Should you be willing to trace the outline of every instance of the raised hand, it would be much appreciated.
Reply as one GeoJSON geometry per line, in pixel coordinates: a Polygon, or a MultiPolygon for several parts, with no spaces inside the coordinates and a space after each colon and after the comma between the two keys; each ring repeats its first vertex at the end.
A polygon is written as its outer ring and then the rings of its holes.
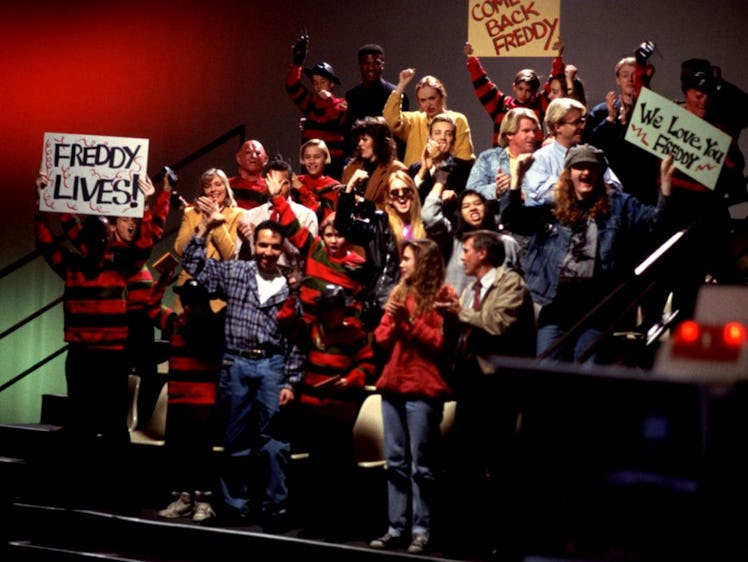
{"type": "Polygon", "coordinates": [[[672,177],[675,170],[675,166],[673,162],[673,154],[669,154],[664,158],[662,159],[660,169],[660,188],[663,196],[668,197],[672,194],[672,177]]]}
{"type": "Polygon", "coordinates": [[[307,33],[302,33],[298,39],[292,44],[292,61],[295,66],[302,66],[306,57],[310,38],[307,33]]]}
{"type": "Polygon", "coordinates": [[[266,183],[268,195],[270,199],[274,198],[281,194],[281,190],[282,186],[281,182],[272,174],[268,174],[266,178],[266,183]]]}
{"type": "Polygon", "coordinates": [[[150,177],[146,175],[138,178],[138,186],[143,195],[146,200],[150,197],[155,193],[155,187],[150,177]]]}
{"type": "Polygon", "coordinates": [[[408,84],[409,84],[415,75],[415,68],[407,68],[400,71],[399,76],[399,81],[396,87],[396,89],[399,93],[403,93],[408,84]]]}
{"type": "Polygon", "coordinates": [[[35,182],[37,190],[44,189],[49,183],[49,178],[47,172],[44,170],[40,170],[35,182]]]}
{"type": "Polygon", "coordinates": [[[532,153],[522,154],[511,160],[510,167],[510,190],[519,190],[521,185],[522,180],[525,173],[530,167],[534,161],[534,156],[532,153]]]}

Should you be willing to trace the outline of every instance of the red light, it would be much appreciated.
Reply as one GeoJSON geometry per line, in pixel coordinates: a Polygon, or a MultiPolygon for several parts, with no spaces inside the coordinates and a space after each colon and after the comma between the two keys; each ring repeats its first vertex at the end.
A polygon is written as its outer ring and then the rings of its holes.
{"type": "Polygon", "coordinates": [[[697,322],[690,320],[680,324],[677,330],[676,338],[682,343],[694,343],[700,338],[700,328],[697,322]]]}
{"type": "Polygon", "coordinates": [[[739,322],[729,322],[724,325],[722,335],[724,343],[728,346],[740,347],[748,340],[748,334],[745,326],[739,322]]]}

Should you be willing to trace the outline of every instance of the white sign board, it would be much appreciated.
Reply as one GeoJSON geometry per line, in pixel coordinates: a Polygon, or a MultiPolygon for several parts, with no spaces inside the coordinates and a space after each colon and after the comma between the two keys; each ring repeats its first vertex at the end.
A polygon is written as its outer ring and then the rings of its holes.
{"type": "Polygon", "coordinates": [[[647,151],[661,157],[673,154],[675,167],[710,189],[714,189],[731,142],[730,136],[672,101],[646,88],[642,88],[625,136],[626,140],[647,151]]]}
{"type": "Polygon", "coordinates": [[[40,211],[119,216],[142,217],[144,209],[144,198],[138,186],[138,178],[147,174],[149,139],[48,132],[44,136],[44,144],[41,168],[49,176],[49,183],[40,194],[40,211]]]}
{"type": "Polygon", "coordinates": [[[560,37],[560,0],[470,0],[468,4],[468,41],[472,44],[474,56],[501,57],[551,57],[557,54],[553,47],[560,37]]]}

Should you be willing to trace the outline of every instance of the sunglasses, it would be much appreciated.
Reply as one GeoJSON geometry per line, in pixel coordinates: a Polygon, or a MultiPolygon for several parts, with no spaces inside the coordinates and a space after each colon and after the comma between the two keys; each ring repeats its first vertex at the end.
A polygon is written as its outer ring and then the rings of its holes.
{"type": "Polygon", "coordinates": [[[413,195],[413,190],[410,188],[404,188],[400,189],[394,189],[390,191],[390,195],[393,199],[400,198],[411,198],[413,195]]]}
{"type": "Polygon", "coordinates": [[[587,123],[586,122],[586,117],[580,117],[576,119],[569,121],[565,121],[562,123],[567,124],[574,126],[576,126],[587,123]]]}

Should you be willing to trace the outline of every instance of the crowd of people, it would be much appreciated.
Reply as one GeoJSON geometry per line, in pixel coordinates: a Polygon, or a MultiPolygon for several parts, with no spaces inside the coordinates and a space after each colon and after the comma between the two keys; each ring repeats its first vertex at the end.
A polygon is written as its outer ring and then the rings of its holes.
{"type": "MultiPolygon", "coordinates": [[[[352,429],[366,392],[381,393],[388,505],[384,534],[370,541],[371,548],[423,553],[432,547],[432,520],[441,517],[435,497],[442,475],[467,487],[454,504],[462,514],[475,514],[495,495],[488,482],[502,464],[496,455],[480,455],[487,440],[508,452],[518,413],[487,404],[494,357],[515,356],[565,362],[606,362],[611,358],[595,348],[617,317],[615,311],[593,317],[573,338],[563,337],[630,274],[634,265],[678,229],[691,228],[693,244],[687,264],[669,269],[660,292],[654,292],[627,326],[634,329],[658,321],[670,296],[681,320],[691,316],[698,287],[705,282],[741,283],[730,245],[728,204],[748,200],[737,138],[746,123],[743,113],[723,108],[725,83],[708,60],[684,61],[681,80],[685,109],[732,134],[733,142],[715,190],[675,170],[671,155],[660,160],[623,140],[641,86],[652,87],[654,45],[646,41],[614,65],[617,89],[589,110],[578,68],[563,61],[561,41],[545,82],[534,69],[519,69],[507,95],[490,78],[468,42],[464,49],[468,79],[494,125],[492,147],[476,154],[467,117],[447,106],[446,86],[433,75],[423,75],[412,90],[418,107],[411,110],[407,91],[417,72],[412,67],[399,71],[397,85],[383,79],[384,48],[367,43],[357,52],[362,81],[338,98],[333,88],[342,84],[329,61],[305,67],[310,37],[303,35],[292,43],[290,65],[282,86],[301,113],[298,170],[280,155],[268,154],[260,139],[247,140],[236,152],[237,175],[213,167],[202,174],[194,198],[185,206],[173,250],[182,268],[165,268],[156,282],[145,264],[169,212],[170,186],[166,179],[158,195],[151,179],[140,186],[150,203],[142,220],[89,216],[83,221],[59,217],[76,252],[61,244],[47,212],[36,215],[37,247],[65,281],[65,340],[70,343],[66,368],[68,392],[75,408],[70,431],[81,450],[94,441],[123,467],[128,444],[126,418],[128,372],[151,373],[153,326],[169,341],[167,441],[176,498],[158,514],[164,518],[260,520],[268,530],[280,529],[289,521],[288,465],[293,441],[299,438],[310,452],[321,490],[338,492],[317,500],[324,521],[339,529],[354,486],[352,429]],[[445,465],[440,434],[444,403],[456,399],[454,450],[445,465]],[[173,310],[161,303],[171,283],[177,298],[173,310]],[[216,443],[224,448],[217,466],[210,465],[216,443]]],[[[457,516],[451,527],[458,534],[481,522],[457,516]]],[[[36,180],[39,193],[48,187],[44,172],[36,180]]]]}

